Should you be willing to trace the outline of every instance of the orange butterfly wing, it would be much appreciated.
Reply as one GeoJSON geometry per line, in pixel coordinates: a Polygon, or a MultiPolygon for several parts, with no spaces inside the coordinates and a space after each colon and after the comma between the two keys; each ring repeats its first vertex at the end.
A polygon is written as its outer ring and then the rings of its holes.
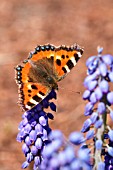
{"type": "Polygon", "coordinates": [[[72,68],[76,65],[78,61],[81,57],[83,52],[83,48],[82,48],[75,44],[76,45],[70,46],[72,47],[60,46],[60,47],[55,49],[55,57],[54,62],[55,68],[57,71],[59,78],[59,80],[63,79],[66,75],[66,74],[70,72],[72,68]]]}
{"type": "Polygon", "coordinates": [[[16,68],[16,76],[15,78],[19,88],[18,87],[19,99],[18,104],[21,106],[22,110],[29,110],[39,103],[49,94],[50,90],[48,87],[41,84],[37,82],[38,83],[29,82],[29,78],[28,76],[30,69],[32,66],[30,62],[27,62],[30,60],[35,62],[44,58],[49,58],[54,57],[54,51],[55,47],[51,45],[46,45],[46,51],[42,48],[45,46],[40,46],[36,47],[35,51],[29,55],[28,60],[24,60],[23,65],[24,66],[18,65],[16,68]]]}
{"type": "Polygon", "coordinates": [[[16,68],[16,83],[18,84],[19,90],[19,102],[18,102],[23,110],[29,110],[39,103],[50,93],[51,89],[47,86],[38,82],[39,81],[35,82],[35,83],[29,80],[29,75],[31,67],[33,62],[35,63],[39,60],[43,60],[45,58],[49,59],[53,61],[53,63],[51,62],[49,66],[53,65],[52,66],[51,68],[55,70],[55,74],[57,78],[56,82],[57,81],[59,81],[65,77],[67,73],[69,73],[71,69],[75,66],[77,62],[80,58],[82,55],[83,51],[84,50],[77,45],[74,45],[70,47],[63,46],[57,47],[47,44],[49,45],[39,46],[36,47],[34,52],[30,54],[27,60],[24,60],[23,65],[18,65],[16,68]]]}

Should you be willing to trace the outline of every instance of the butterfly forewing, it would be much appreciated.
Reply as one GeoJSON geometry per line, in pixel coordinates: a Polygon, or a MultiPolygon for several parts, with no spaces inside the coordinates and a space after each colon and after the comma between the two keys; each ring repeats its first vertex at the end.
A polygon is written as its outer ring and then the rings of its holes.
{"type": "Polygon", "coordinates": [[[31,55],[31,60],[36,61],[40,60],[44,58],[50,58],[54,57],[54,55],[55,51],[54,53],[55,47],[52,45],[47,44],[49,45],[38,46],[35,48],[35,52],[31,55]]]}
{"type": "Polygon", "coordinates": [[[62,46],[58,48],[56,48],[55,53],[55,59],[54,63],[55,65],[55,69],[59,71],[58,72],[59,79],[63,79],[61,78],[65,77],[66,74],[69,73],[72,68],[76,65],[78,61],[81,57],[83,52],[83,49],[78,46],[66,47],[62,47],[62,46]]]}

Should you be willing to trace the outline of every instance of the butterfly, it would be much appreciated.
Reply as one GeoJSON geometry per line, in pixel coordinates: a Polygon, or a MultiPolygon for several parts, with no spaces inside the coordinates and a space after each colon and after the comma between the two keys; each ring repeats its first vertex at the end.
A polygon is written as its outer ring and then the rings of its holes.
{"type": "Polygon", "coordinates": [[[23,61],[22,65],[17,65],[15,69],[16,71],[16,77],[15,75],[16,82],[18,86],[19,98],[19,104],[22,109],[22,110],[26,111],[31,109],[36,105],[42,101],[51,91],[53,89],[58,90],[58,82],[65,78],[65,77],[76,64],[81,57],[83,53],[84,50],[79,45],[75,44],[71,46],[66,46],[62,45],[57,47],[53,45],[49,44],[45,45],[38,45],[32,53],[31,51],[27,59],[23,61]]]}

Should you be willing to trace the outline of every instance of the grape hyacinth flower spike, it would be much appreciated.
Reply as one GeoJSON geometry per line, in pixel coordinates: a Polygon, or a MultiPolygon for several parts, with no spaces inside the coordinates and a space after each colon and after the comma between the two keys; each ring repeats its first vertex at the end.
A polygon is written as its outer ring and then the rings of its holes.
{"type": "Polygon", "coordinates": [[[52,132],[49,126],[48,119],[53,119],[53,114],[45,112],[45,108],[51,107],[49,108],[53,111],[56,111],[56,107],[54,103],[49,100],[56,98],[56,94],[54,90],[39,104],[31,110],[24,113],[22,117],[23,119],[20,123],[19,128],[19,132],[17,136],[17,141],[24,142],[22,146],[22,150],[27,160],[22,164],[22,168],[27,168],[32,161],[34,161],[34,165],[33,170],[38,170],[36,169],[45,170],[94,170],[113,170],[113,129],[109,126],[108,117],[113,121],[113,73],[113,56],[109,54],[105,55],[102,55],[103,48],[98,48],[98,55],[90,57],[86,62],[87,70],[87,77],[85,78],[84,85],[86,89],[83,95],[83,99],[88,101],[85,107],[84,115],[89,117],[85,121],[81,130],[82,133],[79,132],[72,132],[67,139],[64,136],[59,130],[53,131],[52,132]],[[85,132],[85,137],[81,134],[85,132]]]}
{"type": "Polygon", "coordinates": [[[54,112],[56,109],[56,107],[54,103],[49,101],[54,98],[56,99],[56,92],[53,90],[42,102],[29,111],[25,112],[22,117],[23,119],[20,123],[19,128],[19,132],[17,136],[17,141],[20,142],[24,142],[22,146],[22,150],[26,158],[26,161],[22,164],[22,168],[24,169],[28,167],[31,162],[34,161],[34,168],[32,169],[36,170],[37,168],[40,164],[42,160],[42,155],[41,153],[43,149],[49,142],[48,135],[51,131],[51,130],[48,123],[48,119],[51,118],[53,119],[53,117],[51,113],[46,113],[44,110],[44,109],[50,107],[54,112]]]}
{"type": "Polygon", "coordinates": [[[80,146],[84,144],[85,140],[85,139],[81,133],[79,132],[75,132],[71,133],[67,141],[65,137],[64,137],[60,130],[55,130],[50,133],[49,140],[52,141],[52,142],[47,145],[44,149],[42,153],[43,159],[39,168],[41,169],[39,170],[83,170],[81,169],[87,170],[91,170],[90,161],[90,150],[87,148],[80,147],[80,146]],[[79,149],[78,150],[78,145],[80,145],[79,147],[79,149]]]}
{"type": "Polygon", "coordinates": [[[84,123],[81,131],[84,133],[86,132],[86,137],[89,141],[88,137],[90,136],[90,140],[92,137],[94,144],[94,150],[93,157],[94,159],[93,164],[93,168],[100,170],[109,170],[113,169],[113,163],[112,165],[113,155],[113,130],[108,126],[107,121],[108,116],[110,115],[110,116],[113,121],[113,111],[111,107],[112,104],[113,106],[113,92],[110,87],[113,87],[113,56],[109,54],[103,55],[102,54],[103,48],[98,47],[98,54],[97,56],[93,56],[88,59],[86,63],[88,69],[87,74],[89,75],[85,78],[84,85],[86,89],[83,95],[83,99],[88,101],[85,108],[84,115],[89,117],[88,118],[84,123]]]}

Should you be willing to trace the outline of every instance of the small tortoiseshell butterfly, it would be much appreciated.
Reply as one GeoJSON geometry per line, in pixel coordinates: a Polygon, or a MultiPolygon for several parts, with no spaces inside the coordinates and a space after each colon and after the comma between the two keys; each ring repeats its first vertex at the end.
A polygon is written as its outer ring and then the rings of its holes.
{"type": "Polygon", "coordinates": [[[28,59],[23,61],[23,65],[17,65],[16,70],[16,83],[18,84],[19,90],[19,104],[24,111],[29,110],[39,103],[40,102],[50,93],[52,89],[57,89],[58,91],[58,86],[57,82],[63,79],[70,71],[76,64],[81,57],[83,52],[83,48],[82,48],[75,44],[75,45],[69,47],[65,46],[61,45],[63,46],[56,47],[53,45],[47,44],[49,45],[37,46],[34,51],[29,54],[28,59]]]}

